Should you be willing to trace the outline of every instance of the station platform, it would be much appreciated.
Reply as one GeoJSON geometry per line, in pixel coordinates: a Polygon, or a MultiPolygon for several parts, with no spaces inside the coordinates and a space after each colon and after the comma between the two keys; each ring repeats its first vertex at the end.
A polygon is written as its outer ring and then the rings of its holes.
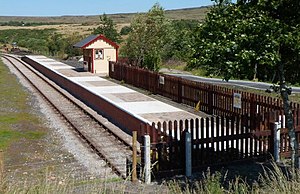
{"type": "Polygon", "coordinates": [[[39,55],[29,55],[25,56],[35,61],[49,69],[79,85],[83,87],[87,90],[95,94],[101,98],[111,103],[115,106],[140,120],[150,124],[159,122],[168,121],[191,119],[199,118],[199,115],[193,114],[187,111],[163,102],[124,86],[111,81],[102,76],[88,72],[84,72],[80,71],[74,67],[58,61],[39,55]]]}

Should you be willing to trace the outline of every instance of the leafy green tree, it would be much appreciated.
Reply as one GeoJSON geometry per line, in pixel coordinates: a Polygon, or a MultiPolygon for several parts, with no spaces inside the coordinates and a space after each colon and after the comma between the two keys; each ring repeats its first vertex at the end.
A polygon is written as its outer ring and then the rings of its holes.
{"type": "Polygon", "coordinates": [[[112,19],[110,18],[104,13],[104,14],[100,16],[100,24],[95,30],[94,28],[93,34],[102,34],[109,39],[117,43],[120,43],[121,41],[120,35],[117,30],[116,27],[116,26],[112,19]]]}
{"type": "Polygon", "coordinates": [[[18,46],[26,48],[30,50],[31,51],[39,53],[46,54],[48,53],[47,41],[48,39],[52,34],[55,30],[55,29],[34,30],[32,29],[9,29],[7,30],[1,30],[0,37],[0,43],[11,44],[15,41],[18,45],[18,46]]]}
{"type": "Polygon", "coordinates": [[[191,68],[205,68],[209,74],[221,76],[227,80],[233,77],[264,80],[279,82],[278,89],[284,102],[284,108],[287,119],[287,123],[293,155],[292,157],[293,165],[298,167],[299,163],[297,150],[298,146],[295,136],[295,131],[293,123],[293,119],[288,96],[290,90],[287,86],[286,82],[294,83],[299,81],[300,70],[298,67],[300,60],[300,5],[299,1],[287,0],[239,0],[234,4],[227,0],[219,0],[215,6],[209,12],[205,21],[194,33],[195,43],[193,46],[193,54],[188,66],[191,68]]]}
{"type": "Polygon", "coordinates": [[[65,50],[64,49],[66,55],[69,55],[66,57],[71,57],[75,56],[82,55],[82,53],[81,49],[74,49],[73,46],[75,44],[84,38],[83,37],[83,36],[78,33],[79,32],[74,32],[74,33],[64,38],[64,42],[66,43],[65,50]]]}
{"type": "Polygon", "coordinates": [[[162,61],[162,56],[168,42],[169,42],[170,24],[166,18],[164,14],[164,9],[157,3],[145,14],[139,14],[132,20],[131,27],[132,31],[130,32],[125,44],[124,48],[122,51],[124,55],[128,57],[131,62],[138,66],[145,67],[151,70],[158,70],[162,61]]]}
{"type": "MultiPolygon", "coordinates": [[[[298,6],[291,6],[294,8],[284,12],[279,5],[283,8],[289,4],[287,0],[278,1],[279,3],[273,3],[269,0],[253,1],[241,0],[234,4],[224,1],[213,8],[207,16],[205,23],[195,31],[195,43],[193,47],[194,52],[189,64],[189,68],[206,68],[208,73],[217,76],[223,76],[226,80],[234,77],[244,79],[258,79],[264,81],[272,81],[276,74],[275,81],[280,81],[277,73],[279,61],[281,61],[289,56],[293,56],[293,59],[287,60],[283,63],[289,63],[284,70],[290,75],[286,81],[291,83],[300,82],[299,76],[300,70],[294,68],[299,60],[296,56],[299,51],[299,29],[299,20],[297,24],[296,19],[293,25],[289,25],[293,19],[298,14],[296,10],[290,19],[286,19],[287,15],[298,6]],[[283,43],[289,44],[284,53],[279,50],[283,43]],[[275,12],[275,6],[281,9],[275,12]]],[[[290,3],[290,6],[294,4],[290,3]]]]}
{"type": "Polygon", "coordinates": [[[56,33],[52,33],[54,34],[48,38],[48,49],[51,56],[63,55],[64,54],[65,46],[66,48],[66,43],[63,38],[62,35],[55,32],[56,33]]]}
{"type": "Polygon", "coordinates": [[[173,59],[187,62],[190,58],[192,53],[192,49],[191,45],[193,44],[193,33],[198,26],[199,25],[199,21],[195,20],[175,20],[171,21],[171,33],[169,33],[169,41],[166,45],[163,55],[163,59],[166,60],[173,59]]]}
{"type": "Polygon", "coordinates": [[[121,35],[128,35],[132,30],[130,26],[125,26],[121,29],[120,34],[121,35]]]}

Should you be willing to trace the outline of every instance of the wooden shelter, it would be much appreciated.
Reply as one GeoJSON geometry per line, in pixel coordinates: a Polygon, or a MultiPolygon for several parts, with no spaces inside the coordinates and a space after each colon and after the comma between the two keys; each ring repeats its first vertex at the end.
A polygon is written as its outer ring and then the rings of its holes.
{"type": "Polygon", "coordinates": [[[103,35],[91,35],[79,42],[74,45],[75,48],[81,48],[83,51],[83,60],[85,69],[90,72],[95,73],[108,74],[109,70],[109,61],[118,61],[118,50],[119,46],[114,42],[110,40],[103,35]]]}

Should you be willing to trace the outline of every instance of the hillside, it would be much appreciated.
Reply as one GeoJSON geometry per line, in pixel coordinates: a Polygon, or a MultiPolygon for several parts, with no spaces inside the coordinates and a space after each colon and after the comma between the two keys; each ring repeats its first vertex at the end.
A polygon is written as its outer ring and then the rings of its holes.
{"type": "MultiPolygon", "coordinates": [[[[62,24],[60,23],[77,24],[94,24],[99,22],[99,16],[103,13],[99,13],[99,15],[83,16],[68,16],[46,17],[34,17],[12,16],[0,16],[0,23],[2,23],[12,21],[18,21],[18,22],[22,21],[26,23],[57,23],[62,24]]],[[[202,21],[205,17],[205,16],[208,11],[209,7],[199,7],[195,8],[191,8],[171,10],[166,10],[166,17],[172,20],[177,19],[175,20],[184,19],[192,19],[202,21]]],[[[130,23],[131,19],[133,18],[136,13],[120,13],[116,14],[106,14],[110,17],[118,24],[130,23]]]]}

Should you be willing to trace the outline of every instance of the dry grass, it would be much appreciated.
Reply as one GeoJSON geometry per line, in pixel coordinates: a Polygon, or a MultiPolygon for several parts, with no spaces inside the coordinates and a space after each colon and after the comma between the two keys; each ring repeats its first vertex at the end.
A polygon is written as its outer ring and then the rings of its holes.
{"type": "Polygon", "coordinates": [[[111,180],[99,181],[101,180],[85,180],[77,181],[66,176],[63,180],[57,181],[52,181],[46,178],[41,179],[39,183],[35,184],[25,181],[23,185],[12,185],[5,182],[0,183],[0,192],[4,194],[13,193],[75,193],[148,193],[193,194],[205,194],[209,193],[214,194],[221,194],[225,193],[230,194],[256,194],[261,193],[265,194],[270,193],[278,194],[285,193],[299,193],[300,189],[300,173],[299,169],[292,169],[285,167],[280,167],[273,163],[268,167],[264,167],[265,170],[260,175],[259,179],[255,183],[250,185],[244,180],[238,176],[228,182],[223,182],[227,175],[219,172],[211,173],[210,171],[204,172],[200,181],[192,181],[188,180],[184,181],[171,181],[167,182],[162,185],[150,186],[139,184],[138,186],[127,181],[111,180]]]}
{"type": "MultiPolygon", "coordinates": [[[[0,16],[0,22],[19,21],[17,22],[22,21],[28,23],[37,23],[41,22],[48,23],[60,23],[75,24],[79,24],[94,25],[99,23],[99,16],[103,13],[99,13],[99,15],[85,16],[69,16],[47,17],[33,17],[11,16],[0,16]]],[[[197,8],[180,9],[174,10],[166,10],[166,17],[172,20],[174,19],[178,20],[183,19],[189,19],[202,21],[205,17],[205,16],[209,9],[208,7],[199,7],[197,8]]],[[[130,23],[132,19],[136,14],[137,13],[120,13],[116,14],[106,14],[113,19],[115,23],[119,24],[123,24],[130,23]]]]}
{"type": "MultiPolygon", "coordinates": [[[[98,27],[100,20],[98,16],[103,13],[99,13],[99,15],[90,16],[70,16],[48,17],[33,17],[11,16],[0,16],[0,23],[15,21],[19,22],[22,21],[26,23],[54,23],[54,25],[25,26],[0,26],[0,30],[15,29],[35,29],[39,30],[50,29],[56,29],[59,34],[67,35],[71,35],[75,32],[77,32],[81,35],[85,36],[91,34],[94,28],[98,27]]],[[[173,10],[166,10],[166,17],[172,20],[189,19],[202,21],[210,8],[204,7],[199,8],[193,8],[173,10]]],[[[137,13],[128,13],[124,14],[120,13],[121,14],[108,14],[108,16],[112,18],[117,25],[117,30],[119,31],[125,26],[129,26],[132,19],[137,13]]]]}
{"type": "MultiPolygon", "coordinates": [[[[52,29],[56,29],[57,31],[57,33],[65,35],[70,35],[74,33],[75,32],[79,32],[79,35],[88,35],[92,33],[93,29],[97,27],[99,25],[93,24],[88,25],[74,24],[59,24],[57,25],[50,25],[32,26],[0,26],[0,32],[1,30],[16,29],[33,29],[37,30],[52,29]]],[[[123,27],[130,24],[118,24],[116,29],[120,31],[122,27],[123,27]]]]}
{"type": "Polygon", "coordinates": [[[58,33],[63,34],[71,34],[74,32],[78,32],[82,35],[90,34],[93,28],[98,27],[95,25],[85,26],[78,24],[61,24],[59,25],[51,25],[33,26],[23,26],[25,27],[19,26],[0,26],[0,30],[17,29],[33,29],[37,30],[52,29],[56,29],[58,33]]]}

